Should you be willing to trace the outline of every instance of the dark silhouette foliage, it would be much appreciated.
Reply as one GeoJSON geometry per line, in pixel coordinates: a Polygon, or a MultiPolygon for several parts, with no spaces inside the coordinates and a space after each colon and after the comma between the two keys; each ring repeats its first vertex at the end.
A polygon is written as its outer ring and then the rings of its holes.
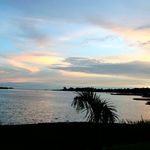
{"type": "Polygon", "coordinates": [[[110,104],[110,103],[103,99],[94,92],[92,91],[83,91],[81,92],[77,92],[77,96],[74,99],[72,103],[72,106],[78,111],[86,111],[86,115],[85,116],[89,122],[102,123],[114,123],[118,118],[117,114],[116,113],[117,111],[114,106],[110,104]]]}

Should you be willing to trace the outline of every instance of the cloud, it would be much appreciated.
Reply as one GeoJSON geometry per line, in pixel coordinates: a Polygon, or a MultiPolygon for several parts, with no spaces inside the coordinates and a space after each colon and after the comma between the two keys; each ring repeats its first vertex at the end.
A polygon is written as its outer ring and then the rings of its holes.
{"type": "Polygon", "coordinates": [[[17,36],[18,34],[18,39],[23,42],[25,42],[25,41],[29,44],[34,44],[38,47],[41,48],[46,47],[51,43],[51,39],[47,33],[43,31],[42,32],[41,25],[42,21],[37,19],[33,19],[21,18],[23,19],[18,19],[18,21],[20,21],[18,28],[19,30],[17,36]]]}
{"type": "Polygon", "coordinates": [[[14,83],[22,83],[29,82],[27,83],[34,82],[34,80],[29,78],[22,78],[18,77],[20,78],[3,78],[1,79],[1,83],[5,83],[9,82],[14,83]]]}
{"type": "Polygon", "coordinates": [[[18,61],[11,59],[13,60],[9,60],[9,63],[13,66],[17,68],[19,68],[27,70],[33,73],[40,71],[40,69],[38,67],[34,66],[28,65],[22,62],[18,62],[18,61]]]}
{"type": "Polygon", "coordinates": [[[131,45],[140,50],[149,51],[149,49],[150,47],[148,46],[150,37],[149,31],[150,27],[148,24],[143,25],[136,28],[132,26],[127,26],[126,23],[122,25],[123,24],[119,24],[119,22],[107,21],[109,20],[99,17],[101,18],[95,17],[90,17],[92,18],[88,18],[89,23],[93,24],[91,25],[99,26],[101,28],[105,28],[103,29],[109,30],[117,35],[121,37],[128,42],[128,45],[131,46],[131,45]]]}
{"type": "Polygon", "coordinates": [[[71,72],[75,72],[91,74],[103,75],[120,76],[136,78],[142,78],[149,79],[150,73],[150,62],[135,61],[131,62],[121,63],[108,63],[92,59],[85,58],[81,58],[82,57],[78,58],[68,58],[64,61],[70,64],[70,66],[66,67],[62,67],[60,66],[54,67],[54,69],[66,71],[71,72]]]}
{"type": "Polygon", "coordinates": [[[91,16],[93,17],[89,17],[87,18],[87,22],[88,22],[92,24],[97,26],[101,26],[101,27],[106,29],[110,29],[118,27],[119,26],[115,23],[109,20],[108,20],[105,18],[101,16],[91,16]]]}
{"type": "Polygon", "coordinates": [[[115,35],[106,35],[108,36],[101,37],[97,38],[99,37],[95,38],[90,38],[86,39],[81,43],[84,44],[97,43],[104,42],[110,40],[112,40],[118,37],[114,36],[115,35]]]}
{"type": "Polygon", "coordinates": [[[135,30],[145,30],[150,29],[150,24],[145,24],[147,25],[138,26],[140,27],[135,28],[135,30]]]}
{"type": "Polygon", "coordinates": [[[82,64],[82,66],[83,66],[94,64],[92,65],[96,64],[95,65],[101,62],[100,61],[100,60],[86,58],[80,57],[71,57],[67,58],[63,61],[72,65],[76,65],[74,66],[78,65],[77,66],[82,64]]]}
{"type": "MultiPolygon", "coordinates": [[[[47,68],[49,67],[43,66],[38,67],[36,68],[41,69],[37,72],[34,72],[34,70],[32,70],[32,65],[28,65],[31,67],[29,68],[25,66],[25,68],[21,66],[16,66],[16,64],[13,65],[13,64],[8,63],[4,65],[0,65],[0,83],[4,83],[8,82],[15,83],[40,83],[47,84],[52,83],[56,80],[59,80],[60,74],[58,71],[52,71],[47,68]]],[[[28,87],[30,87],[29,85],[28,87]]]]}
{"type": "Polygon", "coordinates": [[[150,49],[150,39],[149,41],[143,42],[138,41],[137,43],[141,46],[145,47],[149,47],[150,49]]]}
{"type": "Polygon", "coordinates": [[[85,26],[80,29],[81,30],[76,31],[72,31],[70,34],[70,32],[64,35],[57,40],[64,42],[67,41],[75,40],[81,38],[81,37],[90,36],[95,33],[99,32],[99,28],[98,28],[91,26],[87,26],[85,27],[85,26]]]}
{"type": "Polygon", "coordinates": [[[64,62],[63,64],[62,62],[64,59],[55,55],[56,54],[48,53],[24,53],[20,54],[11,56],[8,56],[5,58],[8,64],[16,68],[21,69],[28,71],[32,73],[36,73],[40,71],[44,68],[50,65],[55,64],[59,64],[61,63],[62,65],[66,63],[64,62]]]}

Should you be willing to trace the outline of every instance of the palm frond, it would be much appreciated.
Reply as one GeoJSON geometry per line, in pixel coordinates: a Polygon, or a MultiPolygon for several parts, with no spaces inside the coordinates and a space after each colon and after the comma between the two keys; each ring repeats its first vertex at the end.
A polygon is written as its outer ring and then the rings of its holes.
{"type": "Polygon", "coordinates": [[[94,92],[90,91],[92,92],[82,91],[84,92],[77,92],[77,96],[74,99],[72,103],[72,106],[78,111],[86,112],[85,114],[85,118],[87,118],[87,120],[91,122],[102,123],[113,123],[117,120],[118,120],[117,110],[116,109],[111,103],[104,99],[103,99],[98,95],[94,92]]]}

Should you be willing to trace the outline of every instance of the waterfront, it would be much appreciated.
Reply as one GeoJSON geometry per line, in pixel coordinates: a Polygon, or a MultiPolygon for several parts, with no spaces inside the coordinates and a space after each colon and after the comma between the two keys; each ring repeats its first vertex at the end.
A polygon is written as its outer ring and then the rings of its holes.
{"type": "MultiPolygon", "coordinates": [[[[0,90],[0,120],[1,124],[30,124],[35,123],[58,122],[73,122],[86,121],[85,117],[84,119],[84,114],[78,113],[71,106],[72,101],[75,96],[75,92],[52,91],[36,90],[24,90],[13,89],[9,90],[0,90]]],[[[98,93],[102,96],[101,97],[106,99],[115,106],[118,112],[119,118],[121,121],[122,119],[127,120],[136,121],[141,119],[141,117],[145,120],[149,120],[150,118],[150,107],[149,105],[145,105],[146,101],[139,101],[133,100],[133,98],[137,98],[140,96],[131,96],[115,95],[111,95],[108,93],[98,93]]]]}

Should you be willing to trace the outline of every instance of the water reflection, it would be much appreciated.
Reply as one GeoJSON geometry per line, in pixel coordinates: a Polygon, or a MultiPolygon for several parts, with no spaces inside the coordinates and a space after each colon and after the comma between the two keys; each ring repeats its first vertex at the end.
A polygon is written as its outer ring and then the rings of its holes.
{"type": "MultiPolygon", "coordinates": [[[[0,90],[0,120],[2,124],[14,124],[35,123],[49,122],[78,121],[85,121],[83,117],[85,115],[80,113],[78,115],[76,112],[71,106],[72,101],[76,93],[72,92],[56,92],[52,91],[32,90],[0,90]]],[[[149,105],[145,105],[145,101],[139,101],[131,100],[135,97],[134,96],[130,96],[112,95],[104,93],[100,93],[102,97],[107,99],[113,103],[116,107],[118,111],[120,119],[126,119],[133,120],[133,121],[141,119],[141,115],[144,119],[150,119],[150,107],[149,105]]]]}

